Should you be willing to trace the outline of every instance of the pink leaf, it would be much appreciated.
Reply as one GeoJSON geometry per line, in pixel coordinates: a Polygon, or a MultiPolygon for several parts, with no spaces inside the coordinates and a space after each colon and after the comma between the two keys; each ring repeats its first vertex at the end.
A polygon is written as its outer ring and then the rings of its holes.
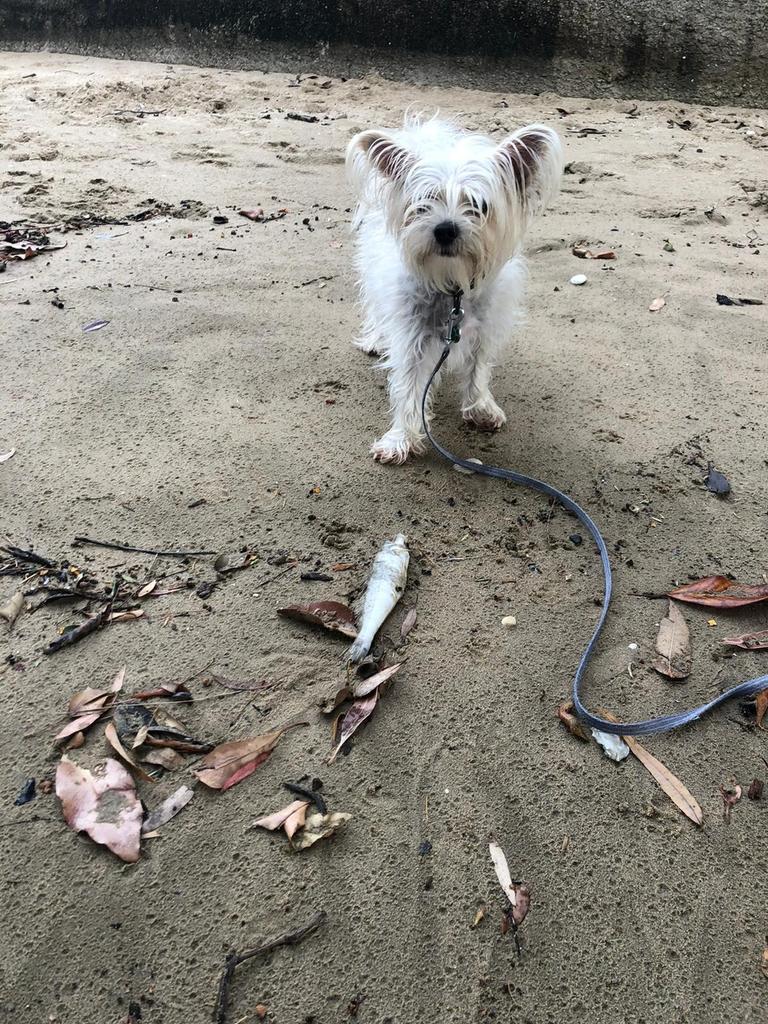
{"type": "Polygon", "coordinates": [[[124,861],[132,863],[138,860],[140,855],[140,834],[143,812],[132,777],[116,760],[109,758],[93,773],[77,765],[64,755],[58,767],[56,777],[56,793],[60,800],[66,823],[75,831],[86,831],[95,842],[104,845],[124,861]]]}

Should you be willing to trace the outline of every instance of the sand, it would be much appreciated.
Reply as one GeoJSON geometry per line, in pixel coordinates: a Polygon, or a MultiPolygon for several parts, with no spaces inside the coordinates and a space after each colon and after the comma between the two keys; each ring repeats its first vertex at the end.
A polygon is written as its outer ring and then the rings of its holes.
{"type": "MultiPolygon", "coordinates": [[[[612,549],[618,596],[589,684],[589,701],[638,718],[699,702],[723,687],[767,670],[765,652],[724,657],[720,637],[768,625],[760,606],[733,614],[686,608],[695,655],[689,680],[672,685],[649,667],[663,603],[640,596],[717,571],[760,582],[766,566],[766,306],[719,307],[716,293],[766,299],[766,112],[403,87],[377,78],[341,81],[57,56],[1,54],[2,219],[58,220],[88,213],[119,219],[162,203],[180,214],[60,235],[67,248],[9,268],[0,278],[3,352],[0,451],[18,450],[0,469],[1,533],[54,558],[73,557],[109,579],[117,568],[141,581],[176,571],[196,582],[215,579],[209,556],[184,562],[71,545],[76,533],[149,547],[254,548],[261,558],[202,599],[191,592],[147,600],[145,621],[122,623],[48,658],[41,649],[79,614],[55,603],[2,629],[2,734],[3,1018],[18,1024],[121,1022],[135,1000],[148,1024],[208,1021],[223,957],[327,910],[327,925],[302,944],[239,968],[229,1021],[252,1021],[260,1003],[274,1022],[341,1022],[356,1013],[362,1023],[514,1020],[523,1024],[719,1024],[762,1020],[767,982],[759,967],[766,932],[765,805],[743,799],[726,825],[718,786],[765,775],[766,740],[736,705],[648,746],[697,795],[706,819],[701,831],[682,817],[636,760],[617,765],[565,733],[554,715],[596,616],[600,565],[574,520],[533,493],[458,474],[429,456],[397,469],[375,466],[366,450],[387,423],[383,382],[351,344],[357,325],[342,150],[355,129],[396,122],[410,102],[498,135],[531,119],[559,127],[572,165],[557,203],[531,232],[530,316],[496,378],[510,426],[492,438],[462,427],[450,387],[437,404],[436,433],[455,450],[556,482],[592,510],[612,549]],[[126,692],[190,676],[196,704],[176,711],[191,732],[215,742],[254,735],[303,713],[311,724],[288,734],[267,763],[229,793],[199,791],[130,867],[65,826],[54,794],[12,806],[24,778],[52,779],[57,758],[51,742],[73,691],[106,684],[125,663],[126,692]],[[399,677],[347,755],[327,767],[331,728],[317,706],[341,681],[343,641],[276,617],[283,603],[357,593],[380,542],[403,529],[412,545],[409,587],[384,634],[391,652],[406,611],[419,609],[399,677]],[[251,823],[289,801],[283,781],[320,777],[330,807],[354,815],[342,834],[299,855],[251,823]],[[519,960],[499,925],[504,904],[486,848],[492,833],[533,893],[519,960]],[[208,673],[273,683],[261,696],[202,685],[208,673]],[[701,486],[708,459],[729,476],[734,492],[722,501],[701,486]],[[570,248],[579,241],[616,250],[614,262],[577,260],[570,248]],[[253,225],[236,212],[259,205],[284,219],[253,225]],[[319,568],[332,582],[301,582],[300,572],[319,568]],[[318,116],[315,123],[286,119],[286,111],[318,116]],[[87,334],[81,327],[100,318],[109,326],[87,334]]],[[[150,809],[191,776],[184,769],[139,791],[150,809]]],[[[91,767],[109,752],[99,725],[72,758],[91,767]]]]}

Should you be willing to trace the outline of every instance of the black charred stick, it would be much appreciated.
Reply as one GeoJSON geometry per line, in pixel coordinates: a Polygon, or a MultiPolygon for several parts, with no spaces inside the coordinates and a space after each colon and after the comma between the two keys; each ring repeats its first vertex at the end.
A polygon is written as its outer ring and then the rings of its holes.
{"type": "Polygon", "coordinates": [[[6,545],[0,549],[6,552],[19,561],[23,561],[28,562],[49,568],[55,568],[55,563],[32,551],[23,550],[11,545],[6,545]]]}
{"type": "Polygon", "coordinates": [[[314,804],[320,814],[327,815],[327,806],[323,798],[319,792],[310,790],[296,783],[287,782],[283,783],[284,787],[292,793],[314,804]]]}
{"type": "Polygon", "coordinates": [[[103,547],[126,552],[149,554],[149,555],[173,557],[185,557],[216,554],[219,552],[208,550],[169,550],[149,549],[127,545],[90,538],[83,536],[75,536],[74,541],[80,544],[85,544],[103,547]]]}
{"type": "Polygon", "coordinates": [[[119,587],[122,579],[118,576],[113,583],[113,587],[106,605],[100,612],[88,619],[78,626],[66,632],[60,637],[50,643],[44,650],[43,654],[50,655],[63,648],[71,645],[101,628],[108,623],[119,587]]]}
{"type": "Polygon", "coordinates": [[[242,953],[233,953],[227,956],[223,973],[220,980],[212,1019],[217,1024],[226,1024],[227,1011],[229,998],[229,987],[236,967],[247,960],[261,954],[265,954],[285,945],[295,945],[314,932],[325,923],[327,916],[325,911],[319,911],[305,926],[267,941],[260,946],[242,953]]]}

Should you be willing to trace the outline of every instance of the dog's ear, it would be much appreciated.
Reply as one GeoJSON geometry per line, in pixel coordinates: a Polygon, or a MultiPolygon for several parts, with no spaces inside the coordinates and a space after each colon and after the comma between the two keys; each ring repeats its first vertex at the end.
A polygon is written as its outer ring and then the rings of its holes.
{"type": "Polygon", "coordinates": [[[515,132],[499,145],[496,152],[496,158],[505,180],[512,188],[515,194],[526,206],[542,208],[558,193],[563,167],[562,147],[557,133],[543,125],[531,125],[515,132]]]}
{"type": "Polygon", "coordinates": [[[377,130],[366,130],[356,135],[349,144],[347,155],[348,164],[362,158],[385,178],[391,181],[395,181],[405,176],[413,161],[412,155],[396,142],[394,138],[385,132],[377,130]]]}

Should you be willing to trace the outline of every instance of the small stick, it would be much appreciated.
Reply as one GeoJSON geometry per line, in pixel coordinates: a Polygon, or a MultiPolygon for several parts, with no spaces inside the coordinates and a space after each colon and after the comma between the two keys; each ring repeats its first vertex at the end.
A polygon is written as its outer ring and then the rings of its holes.
{"type": "Polygon", "coordinates": [[[87,544],[128,552],[148,554],[158,556],[181,557],[218,554],[216,551],[206,550],[168,550],[148,549],[137,547],[80,536],[76,536],[74,539],[76,543],[87,544]]]}
{"type": "Polygon", "coordinates": [[[49,643],[43,653],[47,655],[52,654],[65,647],[75,643],[91,633],[99,629],[110,621],[114,603],[121,580],[119,576],[114,581],[112,590],[107,602],[103,609],[95,615],[87,619],[80,625],[66,632],[61,636],[49,643]]]}
{"type": "Polygon", "coordinates": [[[292,932],[288,932],[267,941],[256,948],[239,953],[232,953],[226,957],[224,970],[220,979],[212,1020],[217,1024],[226,1024],[229,991],[229,987],[236,967],[245,961],[256,956],[267,953],[284,945],[295,945],[314,932],[325,923],[327,916],[325,911],[320,911],[305,925],[292,932]]]}

